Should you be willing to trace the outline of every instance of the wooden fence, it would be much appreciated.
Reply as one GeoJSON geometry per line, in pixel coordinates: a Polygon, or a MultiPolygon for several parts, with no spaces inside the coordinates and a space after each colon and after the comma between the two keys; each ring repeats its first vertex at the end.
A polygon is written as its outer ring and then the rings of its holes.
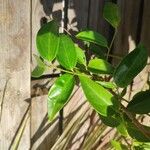
{"type": "MultiPolygon", "coordinates": [[[[34,149],[48,150],[57,141],[59,132],[59,123],[57,118],[52,124],[47,122],[47,107],[46,102],[48,87],[55,81],[52,77],[49,83],[46,78],[36,81],[31,81],[31,68],[35,66],[31,54],[36,53],[35,38],[37,32],[41,25],[52,17],[61,20],[61,14],[63,7],[61,0],[22,0],[24,1],[16,0],[0,0],[0,105],[0,150],[13,149],[12,145],[16,142],[16,137],[21,139],[17,149],[21,150],[34,149]],[[17,134],[22,132],[23,131],[22,135],[17,134]]],[[[128,51],[132,50],[139,41],[142,41],[150,52],[150,29],[149,31],[150,23],[150,0],[118,0],[117,2],[121,9],[122,21],[118,30],[118,34],[115,41],[112,53],[121,56],[125,55],[128,51]]],[[[113,31],[111,27],[106,23],[102,17],[102,12],[104,4],[107,0],[69,0],[68,9],[68,30],[74,34],[80,29],[89,28],[99,32],[110,39],[111,39],[113,31]]],[[[82,110],[86,110],[88,107],[86,104],[80,108],[81,104],[84,103],[85,98],[84,98],[80,87],[76,86],[71,100],[64,110],[64,118],[74,119],[79,117],[82,110]],[[75,115],[77,111],[79,115],[75,115]]],[[[133,89],[133,93],[141,89],[147,79],[146,72],[149,70],[146,68],[136,80],[133,89]]],[[[64,120],[64,128],[67,128],[67,120],[64,120]]],[[[115,59],[112,63],[116,63],[115,59]]],[[[86,126],[83,130],[87,130],[86,126]]],[[[76,149],[75,147],[71,149],[76,149]]]]}

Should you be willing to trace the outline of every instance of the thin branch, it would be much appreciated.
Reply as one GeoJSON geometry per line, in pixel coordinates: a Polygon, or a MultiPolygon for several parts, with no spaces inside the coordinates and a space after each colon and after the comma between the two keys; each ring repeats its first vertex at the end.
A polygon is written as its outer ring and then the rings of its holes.
{"type": "MultiPolygon", "coordinates": [[[[108,57],[116,58],[117,59],[121,60],[123,57],[117,55],[109,54],[108,57]]],[[[107,57],[107,54],[106,55],[107,57]]]]}
{"type": "MultiPolygon", "coordinates": [[[[121,104],[120,106],[123,112],[131,119],[133,124],[143,133],[143,135],[149,139],[150,139],[150,132],[145,129],[142,125],[143,124],[140,124],[136,118],[132,115],[133,114],[129,112],[126,108],[126,107],[121,104]]],[[[111,93],[115,96],[117,96],[115,92],[111,91],[111,93]]],[[[125,99],[121,97],[121,99],[125,100],[125,99]]]]}
{"type": "Polygon", "coordinates": [[[62,69],[63,68],[59,68],[56,66],[52,64],[50,65],[45,64],[48,66],[48,67],[59,70],[60,71],[74,75],[80,76],[89,77],[91,78],[91,75],[84,74],[73,72],[75,71],[70,71],[62,69]]]}
{"type": "Polygon", "coordinates": [[[145,129],[137,120],[132,114],[128,111],[127,110],[122,104],[121,107],[121,108],[126,115],[131,119],[133,124],[143,133],[143,135],[149,139],[150,139],[150,132],[145,129]]]}
{"type": "Polygon", "coordinates": [[[117,32],[116,28],[115,30],[115,33],[114,34],[111,42],[109,47],[108,48],[107,57],[106,55],[106,60],[108,60],[109,55],[114,42],[117,32]]]}

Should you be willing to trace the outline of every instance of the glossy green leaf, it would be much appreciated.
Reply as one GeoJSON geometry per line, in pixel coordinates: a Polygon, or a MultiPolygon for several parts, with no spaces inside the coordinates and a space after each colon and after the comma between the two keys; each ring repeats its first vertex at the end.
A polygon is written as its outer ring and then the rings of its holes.
{"type": "Polygon", "coordinates": [[[37,65],[36,67],[32,72],[31,76],[37,78],[41,76],[44,72],[46,68],[45,64],[43,62],[38,56],[34,55],[35,59],[36,59],[37,65]]]}
{"type": "Polygon", "coordinates": [[[77,60],[77,56],[75,46],[73,42],[69,36],[63,34],[61,35],[60,36],[60,41],[59,48],[58,52],[57,57],[58,62],[65,68],[71,70],[76,66],[77,60]]]}
{"type": "MultiPolygon", "coordinates": [[[[127,128],[127,130],[130,136],[134,139],[135,139],[140,142],[150,142],[150,138],[146,137],[140,130],[131,123],[128,122],[126,126],[127,128]]],[[[144,127],[142,128],[146,128],[144,129],[149,132],[149,136],[150,134],[150,127],[142,125],[144,127]]]]}
{"type": "Polygon", "coordinates": [[[112,82],[99,81],[95,81],[98,83],[102,86],[109,89],[115,89],[116,87],[116,85],[112,82]]]}
{"type": "Polygon", "coordinates": [[[113,75],[115,83],[120,87],[125,87],[129,85],[133,80],[142,70],[146,65],[147,63],[148,56],[147,51],[144,46],[140,44],[137,48],[128,54],[121,62],[115,70],[114,74],[113,75]]]}
{"type": "Polygon", "coordinates": [[[146,90],[148,91],[144,91],[137,93],[129,103],[127,107],[128,110],[137,114],[145,114],[150,113],[150,90],[146,90]]]}
{"type": "Polygon", "coordinates": [[[98,59],[97,58],[90,60],[90,61],[88,65],[88,70],[93,73],[98,74],[112,74],[114,70],[113,66],[109,63],[106,61],[102,59],[98,59]]]}
{"type": "Polygon", "coordinates": [[[111,2],[107,2],[104,7],[103,16],[114,28],[117,28],[121,20],[121,18],[118,6],[115,4],[111,2]]]}
{"type": "Polygon", "coordinates": [[[57,79],[50,89],[50,90],[48,94],[48,117],[50,121],[52,121],[57,113],[58,112],[61,110],[68,101],[71,94],[73,90],[75,83],[75,81],[73,75],[67,74],[65,74],[63,75],[57,79]]]}
{"type": "Polygon", "coordinates": [[[81,76],[79,77],[80,79],[81,85],[85,95],[87,99],[92,106],[97,112],[103,116],[107,116],[110,115],[111,110],[114,109],[117,111],[118,105],[116,98],[108,91],[100,85],[97,83],[86,77],[81,76]]]}
{"type": "Polygon", "coordinates": [[[77,38],[82,40],[85,41],[89,42],[94,43],[103,47],[108,47],[108,43],[105,37],[102,35],[96,32],[89,30],[85,31],[83,31],[77,34],[76,36],[77,38]]]}
{"type": "Polygon", "coordinates": [[[51,61],[55,58],[58,50],[59,41],[58,30],[58,26],[57,24],[54,20],[42,26],[40,30],[39,30],[37,34],[36,41],[37,49],[42,58],[47,59],[45,60],[51,61]]]}
{"type": "Polygon", "coordinates": [[[77,62],[80,64],[84,64],[82,65],[86,66],[86,57],[84,52],[80,47],[76,46],[75,45],[77,56],[77,62]]]}

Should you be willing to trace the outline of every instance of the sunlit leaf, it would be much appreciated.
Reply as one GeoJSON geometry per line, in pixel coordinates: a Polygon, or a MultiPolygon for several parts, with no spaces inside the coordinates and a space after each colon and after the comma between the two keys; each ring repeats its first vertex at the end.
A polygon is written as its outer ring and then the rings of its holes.
{"type": "Polygon", "coordinates": [[[98,83],[102,86],[109,89],[115,89],[116,87],[116,85],[112,82],[99,81],[95,81],[98,83]]]}
{"type": "Polygon", "coordinates": [[[84,64],[82,65],[86,66],[86,57],[84,52],[80,47],[76,46],[75,45],[77,56],[77,62],[80,64],[84,64]]]}
{"type": "Polygon", "coordinates": [[[97,44],[98,45],[105,47],[108,47],[108,43],[105,37],[99,33],[89,30],[85,31],[83,31],[77,34],[76,36],[77,38],[82,40],[85,41],[97,44]]]}
{"type": "Polygon", "coordinates": [[[114,75],[114,80],[116,84],[120,87],[125,87],[129,85],[133,80],[142,70],[146,65],[147,63],[148,56],[147,51],[144,46],[140,44],[137,48],[128,54],[121,62],[115,70],[114,74],[113,77],[114,75]]]}
{"type": "Polygon", "coordinates": [[[88,70],[92,72],[92,73],[101,74],[112,74],[114,70],[114,69],[111,64],[106,61],[102,59],[98,59],[97,58],[90,60],[90,61],[88,65],[88,70]]]}
{"type": "Polygon", "coordinates": [[[103,16],[114,28],[117,28],[119,24],[121,19],[119,9],[117,5],[111,2],[107,2],[104,7],[103,16]]]}
{"type": "Polygon", "coordinates": [[[58,112],[61,110],[68,101],[73,89],[74,85],[75,85],[75,81],[73,75],[67,74],[65,74],[63,75],[57,79],[50,89],[49,93],[48,94],[48,117],[50,121],[52,121],[57,113],[58,112]]]}
{"type": "Polygon", "coordinates": [[[122,150],[121,145],[120,143],[114,140],[113,141],[112,139],[111,144],[115,149],[116,150],[122,150]]]}
{"type": "Polygon", "coordinates": [[[42,58],[47,59],[45,60],[51,61],[55,58],[58,51],[59,39],[58,30],[58,26],[57,24],[54,20],[46,24],[41,27],[37,34],[36,41],[37,49],[42,58]]]}
{"type": "Polygon", "coordinates": [[[71,70],[76,66],[77,60],[77,56],[75,46],[73,42],[69,36],[63,34],[61,35],[60,36],[60,41],[59,48],[58,52],[57,57],[58,62],[65,68],[71,70]]]}
{"type": "Polygon", "coordinates": [[[116,98],[108,91],[100,85],[97,83],[86,77],[81,76],[79,77],[80,79],[82,88],[87,99],[92,106],[97,112],[103,116],[107,116],[110,115],[111,110],[114,109],[117,111],[118,107],[118,104],[116,98]]]}

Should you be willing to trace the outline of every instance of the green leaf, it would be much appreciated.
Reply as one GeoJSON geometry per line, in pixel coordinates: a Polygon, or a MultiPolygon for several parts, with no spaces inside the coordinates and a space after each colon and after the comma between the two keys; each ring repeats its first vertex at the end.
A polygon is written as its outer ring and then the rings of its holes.
{"type": "Polygon", "coordinates": [[[49,93],[48,94],[48,117],[50,121],[52,121],[57,113],[58,112],[61,110],[68,101],[71,94],[73,90],[75,83],[75,81],[73,75],[67,74],[65,74],[63,75],[57,79],[53,85],[50,89],[49,93]]]}
{"type": "Polygon", "coordinates": [[[134,150],[150,150],[150,143],[149,142],[145,143],[146,142],[140,142],[134,141],[133,146],[134,144],[134,150]]]}
{"type": "Polygon", "coordinates": [[[146,65],[147,63],[148,56],[147,51],[144,46],[140,44],[137,48],[127,55],[121,62],[115,70],[113,75],[115,83],[120,87],[124,87],[128,86],[133,80],[135,76],[136,77],[142,70],[146,65]]]}
{"type": "Polygon", "coordinates": [[[114,69],[111,64],[106,61],[102,59],[96,59],[98,58],[90,60],[89,64],[88,65],[88,70],[93,73],[100,74],[112,74],[114,70],[114,69]]]}
{"type": "Polygon", "coordinates": [[[96,56],[97,57],[101,59],[105,59],[107,57],[105,56],[107,52],[107,49],[105,49],[102,47],[98,45],[91,43],[89,48],[91,52],[92,51],[96,56]]]}
{"type": "Polygon", "coordinates": [[[43,62],[38,56],[34,55],[35,59],[36,59],[37,65],[36,67],[32,72],[31,76],[37,78],[41,76],[44,72],[46,68],[45,64],[43,62]]]}
{"type": "Polygon", "coordinates": [[[128,136],[128,133],[126,127],[126,123],[123,117],[118,117],[118,120],[120,120],[120,123],[118,127],[117,125],[117,130],[120,134],[124,136],[128,136]]]}
{"type": "MultiPolygon", "coordinates": [[[[128,132],[130,136],[134,139],[135,139],[140,142],[150,142],[150,138],[147,138],[137,127],[136,128],[134,124],[133,126],[133,124],[128,122],[126,125],[127,129],[128,132]]],[[[144,129],[150,133],[149,130],[150,132],[150,127],[142,125],[140,125],[144,128],[146,128],[144,129]]]]}
{"type": "Polygon", "coordinates": [[[77,34],[76,36],[77,38],[82,40],[85,41],[89,42],[94,43],[103,47],[107,47],[106,48],[108,47],[108,43],[105,37],[102,35],[96,32],[89,30],[85,31],[83,31],[77,34]]]}
{"type": "Polygon", "coordinates": [[[71,70],[76,66],[77,60],[77,56],[75,46],[73,42],[69,36],[63,34],[61,35],[60,36],[60,41],[59,48],[58,52],[57,57],[58,62],[65,68],[71,70]]]}
{"type": "Polygon", "coordinates": [[[36,60],[38,66],[45,68],[46,66],[42,60],[41,59],[41,58],[34,54],[35,55],[33,55],[36,60]]]}
{"type": "Polygon", "coordinates": [[[40,77],[44,72],[45,70],[46,69],[39,66],[36,66],[36,67],[32,72],[31,76],[36,78],[40,77]]]}
{"type": "Polygon", "coordinates": [[[105,117],[105,116],[100,115],[100,117],[103,123],[108,126],[113,127],[117,127],[120,123],[120,122],[116,117],[115,115],[105,117]]]}
{"type": "Polygon", "coordinates": [[[103,116],[107,116],[111,114],[110,113],[112,109],[116,109],[116,112],[118,108],[118,104],[116,98],[108,91],[97,83],[86,77],[81,76],[79,77],[80,79],[82,88],[86,97],[89,102],[97,112],[103,116]]]}
{"type": "Polygon", "coordinates": [[[120,143],[114,140],[113,141],[112,139],[111,144],[115,149],[116,150],[123,150],[120,143]]]}
{"type": "Polygon", "coordinates": [[[80,47],[76,46],[75,45],[77,56],[77,62],[80,64],[84,64],[82,65],[86,66],[86,57],[84,52],[80,47]]]}
{"type": "Polygon", "coordinates": [[[42,26],[40,30],[39,30],[37,34],[36,41],[37,49],[41,56],[43,58],[49,61],[52,61],[56,56],[58,49],[59,42],[58,27],[57,23],[54,20],[42,26]]]}
{"type": "Polygon", "coordinates": [[[144,91],[137,93],[129,103],[127,107],[128,110],[137,114],[145,114],[150,113],[150,91],[148,90],[146,91],[144,91]]]}
{"type": "Polygon", "coordinates": [[[111,2],[107,2],[104,7],[103,16],[114,28],[117,28],[118,27],[121,20],[121,18],[118,6],[115,4],[111,2]]]}
{"type": "Polygon", "coordinates": [[[113,83],[111,82],[99,81],[95,81],[98,83],[102,86],[109,89],[115,89],[116,87],[117,86],[113,83]]]}

